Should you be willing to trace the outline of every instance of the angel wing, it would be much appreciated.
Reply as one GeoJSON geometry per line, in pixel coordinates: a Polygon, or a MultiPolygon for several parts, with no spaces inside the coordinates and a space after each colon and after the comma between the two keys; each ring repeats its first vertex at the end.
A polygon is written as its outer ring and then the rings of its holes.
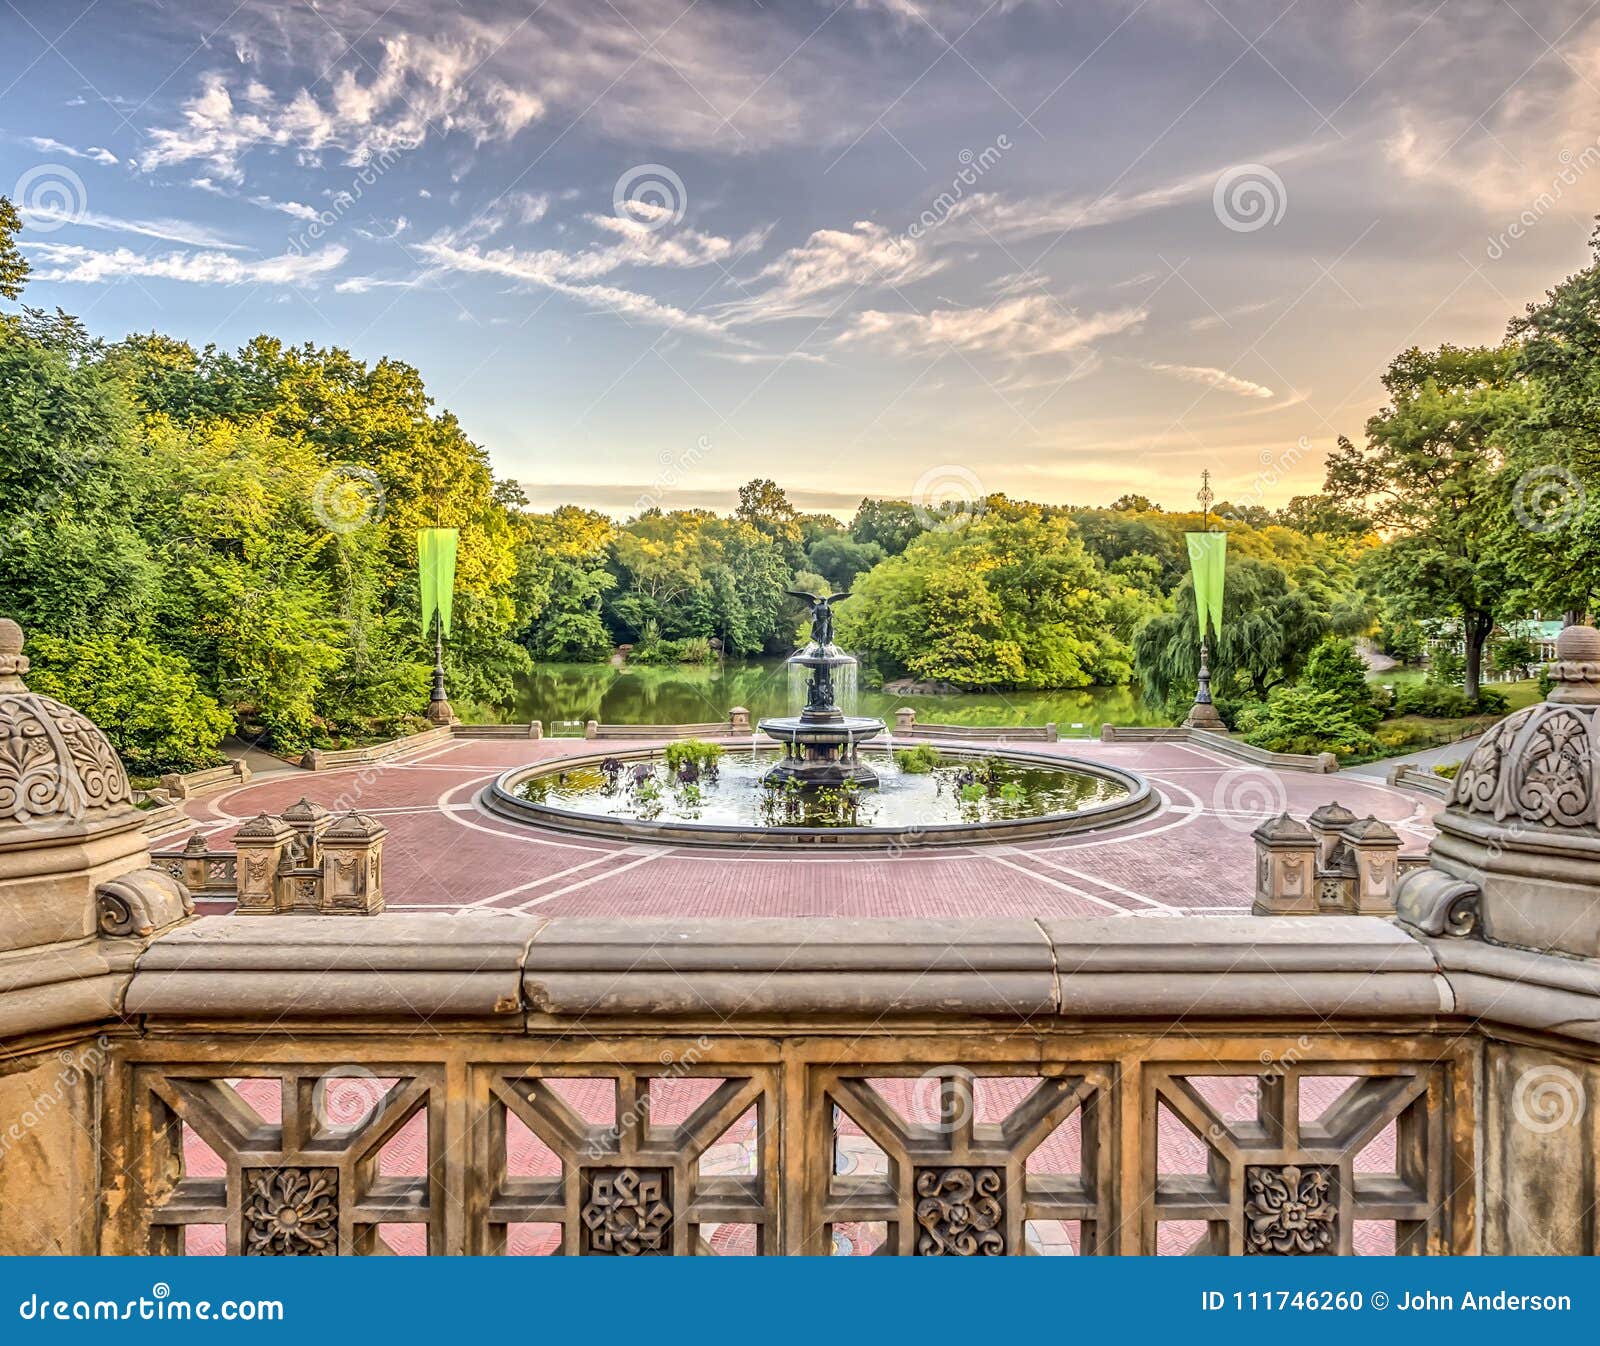
{"type": "Polygon", "coordinates": [[[841,600],[850,596],[849,591],[831,594],[827,601],[834,602],[841,600]]]}
{"type": "Polygon", "coordinates": [[[795,590],[785,590],[786,594],[803,600],[813,606],[821,600],[820,596],[808,592],[795,590]]]}

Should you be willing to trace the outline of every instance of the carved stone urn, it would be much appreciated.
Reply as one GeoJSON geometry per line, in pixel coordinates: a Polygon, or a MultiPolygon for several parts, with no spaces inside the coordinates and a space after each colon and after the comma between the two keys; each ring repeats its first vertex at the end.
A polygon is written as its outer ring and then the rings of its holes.
{"type": "Polygon", "coordinates": [[[66,943],[94,936],[100,928],[95,889],[103,882],[149,865],[147,842],[122,762],[101,730],[80,713],[52,698],[31,692],[22,680],[29,667],[21,628],[12,620],[0,618],[0,952],[66,943]]]}
{"type": "MultiPolygon", "coordinates": [[[[1483,937],[1499,943],[1584,957],[1600,957],[1600,632],[1589,626],[1570,626],[1560,633],[1551,672],[1555,683],[1546,701],[1507,716],[1482,737],[1457,774],[1446,810],[1436,819],[1439,835],[1432,848],[1430,868],[1479,890],[1477,919],[1483,937]]],[[[1426,870],[1406,881],[1419,891],[1426,884],[1426,870]]]]}

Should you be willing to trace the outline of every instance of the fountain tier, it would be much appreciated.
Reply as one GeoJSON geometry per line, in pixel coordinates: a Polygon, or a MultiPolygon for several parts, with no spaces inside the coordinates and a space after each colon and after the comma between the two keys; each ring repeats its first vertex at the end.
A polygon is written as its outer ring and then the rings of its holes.
{"type": "Polygon", "coordinates": [[[764,719],[759,724],[760,731],[785,746],[785,756],[764,777],[766,784],[786,786],[796,783],[802,790],[845,787],[872,788],[880,782],[872,768],[859,760],[857,746],[882,734],[887,726],[878,718],[846,716],[836,704],[834,677],[836,670],[855,667],[856,661],[832,643],[833,629],[832,604],[849,595],[841,593],[824,597],[799,591],[788,591],[809,604],[812,611],[812,641],[788,661],[790,665],[808,670],[806,705],[799,716],[764,719]]]}

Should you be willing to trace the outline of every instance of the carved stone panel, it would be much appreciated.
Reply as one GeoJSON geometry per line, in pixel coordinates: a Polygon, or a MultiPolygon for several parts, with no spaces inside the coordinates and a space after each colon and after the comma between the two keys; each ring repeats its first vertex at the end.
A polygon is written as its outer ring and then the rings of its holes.
{"type": "Polygon", "coordinates": [[[590,1168],[583,1173],[582,1253],[594,1255],[627,1256],[670,1254],[672,1218],[670,1172],[664,1168],[590,1168]]]}
{"type": "Polygon", "coordinates": [[[915,1175],[917,1237],[916,1254],[924,1256],[1003,1255],[1006,1251],[1004,1235],[1004,1175],[1000,1169],[988,1167],[917,1168],[915,1175]]]}
{"type": "Polygon", "coordinates": [[[333,1168],[243,1168],[242,1231],[244,1256],[328,1256],[338,1252],[338,1171],[333,1168]]]}
{"type": "Polygon", "coordinates": [[[1337,1204],[1335,1190],[1337,1169],[1330,1165],[1289,1165],[1247,1165],[1245,1170],[1244,1245],[1245,1254],[1288,1255],[1333,1254],[1337,1249],[1337,1204]]]}

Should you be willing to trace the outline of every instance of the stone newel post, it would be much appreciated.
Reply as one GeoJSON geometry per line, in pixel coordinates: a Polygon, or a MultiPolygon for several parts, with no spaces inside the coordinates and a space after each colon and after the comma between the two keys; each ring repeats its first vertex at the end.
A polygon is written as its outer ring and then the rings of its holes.
{"type": "Polygon", "coordinates": [[[1253,910],[1259,915],[1315,915],[1319,909],[1315,875],[1318,841],[1306,825],[1285,813],[1260,824],[1252,833],[1257,855],[1256,888],[1253,910]]]}
{"type": "Polygon", "coordinates": [[[241,826],[235,834],[237,914],[274,914],[291,910],[293,906],[293,893],[284,873],[291,866],[298,835],[294,827],[283,819],[262,813],[241,826]]]}
{"type": "Polygon", "coordinates": [[[322,883],[318,910],[323,913],[369,915],[381,913],[384,908],[381,881],[381,851],[388,830],[374,818],[352,811],[333,822],[322,836],[322,883]]]}

